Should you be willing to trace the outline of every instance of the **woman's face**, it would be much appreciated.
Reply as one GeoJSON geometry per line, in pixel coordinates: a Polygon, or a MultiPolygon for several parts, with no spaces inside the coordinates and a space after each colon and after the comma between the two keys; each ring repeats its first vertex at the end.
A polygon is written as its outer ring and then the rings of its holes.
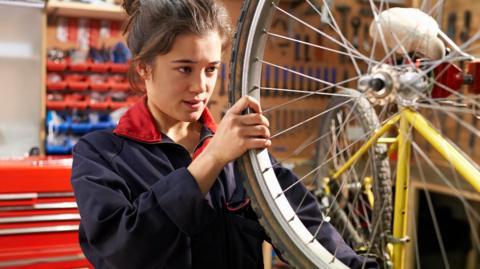
{"type": "Polygon", "coordinates": [[[148,98],[148,105],[154,115],[170,122],[193,122],[199,119],[209,100],[214,89],[217,77],[217,73],[220,65],[222,45],[221,39],[217,32],[213,31],[201,36],[190,34],[180,35],[175,39],[171,49],[167,54],[156,56],[154,63],[154,68],[147,68],[147,75],[145,76],[146,90],[148,98]]]}

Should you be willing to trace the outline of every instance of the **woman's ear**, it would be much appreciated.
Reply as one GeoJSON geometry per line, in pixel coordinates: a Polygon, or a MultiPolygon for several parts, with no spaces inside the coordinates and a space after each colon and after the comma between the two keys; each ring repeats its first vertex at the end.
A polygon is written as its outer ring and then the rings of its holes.
{"type": "Polygon", "coordinates": [[[136,71],[138,75],[139,75],[141,79],[145,81],[150,79],[150,74],[149,70],[151,70],[144,64],[137,64],[136,67],[136,71]]]}

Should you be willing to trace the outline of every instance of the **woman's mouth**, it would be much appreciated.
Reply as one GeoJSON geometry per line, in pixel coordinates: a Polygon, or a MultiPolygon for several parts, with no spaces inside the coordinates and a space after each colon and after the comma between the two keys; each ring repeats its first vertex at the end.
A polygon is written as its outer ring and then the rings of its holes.
{"type": "Polygon", "coordinates": [[[186,101],[184,100],[183,102],[189,109],[196,110],[203,107],[204,101],[202,100],[190,100],[186,101]]]}

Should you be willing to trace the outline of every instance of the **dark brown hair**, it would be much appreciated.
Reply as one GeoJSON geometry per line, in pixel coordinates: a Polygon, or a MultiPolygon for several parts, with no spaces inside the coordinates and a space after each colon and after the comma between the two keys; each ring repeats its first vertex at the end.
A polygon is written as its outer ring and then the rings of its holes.
{"type": "Polygon", "coordinates": [[[162,55],[169,52],[176,37],[182,34],[195,34],[200,36],[210,31],[217,31],[222,39],[222,49],[226,47],[230,41],[231,29],[230,19],[224,6],[220,3],[214,0],[124,0],[123,7],[128,15],[123,30],[126,37],[127,44],[132,54],[132,59],[128,75],[128,79],[132,89],[142,91],[142,87],[143,81],[137,73],[136,68],[138,64],[146,66],[149,65],[153,68],[154,58],[158,55],[162,55]]]}

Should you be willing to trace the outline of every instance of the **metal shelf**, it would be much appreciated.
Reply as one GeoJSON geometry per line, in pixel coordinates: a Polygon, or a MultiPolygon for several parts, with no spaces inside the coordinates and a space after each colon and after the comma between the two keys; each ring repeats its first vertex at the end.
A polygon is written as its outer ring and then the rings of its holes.
{"type": "Polygon", "coordinates": [[[111,5],[108,4],[102,5],[91,4],[75,2],[67,2],[55,0],[50,0],[47,4],[47,10],[49,15],[55,15],[77,17],[83,17],[103,19],[118,20],[123,20],[126,15],[121,6],[111,5]]]}

